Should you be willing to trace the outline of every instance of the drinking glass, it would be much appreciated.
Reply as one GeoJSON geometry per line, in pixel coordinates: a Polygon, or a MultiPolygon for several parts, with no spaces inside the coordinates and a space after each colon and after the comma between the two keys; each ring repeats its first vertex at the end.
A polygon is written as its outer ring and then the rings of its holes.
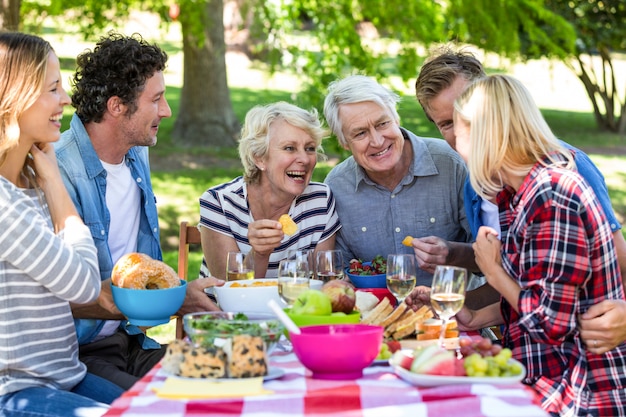
{"type": "Polygon", "coordinates": [[[325,283],[334,280],[341,280],[344,276],[344,267],[342,254],[340,250],[327,250],[323,251],[318,251],[316,255],[315,269],[317,277],[317,279],[321,280],[325,283]]]}
{"type": "Polygon", "coordinates": [[[278,271],[278,290],[280,298],[288,305],[291,307],[300,294],[310,288],[310,281],[309,276],[310,270],[308,260],[300,258],[302,259],[285,259],[280,261],[278,271]]]}
{"type": "Polygon", "coordinates": [[[416,283],[416,267],[415,256],[412,254],[390,254],[387,259],[387,264],[386,279],[387,287],[392,294],[396,297],[398,304],[402,303],[415,287],[416,283]]]}
{"type": "Polygon", "coordinates": [[[227,257],[227,266],[226,270],[227,274],[227,281],[246,280],[254,279],[254,256],[241,252],[228,252],[227,257]]]}
{"type": "Polygon", "coordinates": [[[466,281],[468,274],[467,269],[453,266],[438,265],[436,268],[433,278],[430,296],[432,308],[443,322],[441,329],[439,341],[440,346],[444,348],[444,337],[447,325],[450,318],[460,311],[464,303],[466,281]]]}
{"type": "Polygon", "coordinates": [[[286,259],[304,260],[308,262],[309,272],[309,278],[314,279],[314,251],[311,249],[299,249],[297,250],[289,250],[287,253],[286,259]]]}

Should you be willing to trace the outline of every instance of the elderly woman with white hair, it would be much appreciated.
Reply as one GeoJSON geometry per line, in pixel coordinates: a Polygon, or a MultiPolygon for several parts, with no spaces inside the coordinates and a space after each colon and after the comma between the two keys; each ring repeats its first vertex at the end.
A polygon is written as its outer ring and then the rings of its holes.
{"type": "Polygon", "coordinates": [[[254,107],[247,113],[239,142],[239,152],[245,174],[228,182],[208,189],[200,198],[200,227],[204,257],[200,275],[226,279],[226,267],[227,253],[231,251],[251,252],[254,257],[255,277],[276,277],[279,262],[287,256],[288,251],[301,249],[320,250],[334,249],[336,232],[341,228],[335,208],[335,201],[328,185],[310,181],[318,159],[322,154],[321,143],[326,134],[316,110],[308,111],[286,102],[279,102],[267,105],[254,107]],[[299,227],[293,236],[285,234],[278,219],[284,214],[288,214],[299,227]]]}

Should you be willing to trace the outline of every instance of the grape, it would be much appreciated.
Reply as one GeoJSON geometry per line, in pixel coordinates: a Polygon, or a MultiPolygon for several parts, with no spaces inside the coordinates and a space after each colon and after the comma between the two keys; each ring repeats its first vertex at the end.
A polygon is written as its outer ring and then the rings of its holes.
{"type": "Polygon", "coordinates": [[[378,360],[385,360],[391,358],[392,354],[388,347],[387,343],[382,343],[379,353],[376,358],[378,360]]]}
{"type": "Polygon", "coordinates": [[[520,375],[522,371],[522,367],[519,363],[510,361],[512,354],[511,350],[500,345],[491,343],[491,340],[483,338],[476,340],[464,338],[459,340],[460,351],[464,358],[464,367],[467,375],[471,377],[478,377],[487,376],[492,377],[520,375]]]}

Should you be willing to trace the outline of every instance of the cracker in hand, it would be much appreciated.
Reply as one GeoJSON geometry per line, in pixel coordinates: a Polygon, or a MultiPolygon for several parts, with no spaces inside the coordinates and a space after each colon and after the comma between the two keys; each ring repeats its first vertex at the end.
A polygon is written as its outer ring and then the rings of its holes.
{"type": "Polygon", "coordinates": [[[278,220],[281,223],[283,232],[288,235],[290,236],[294,234],[295,234],[298,229],[297,225],[293,220],[288,214],[282,214],[278,220]]]}

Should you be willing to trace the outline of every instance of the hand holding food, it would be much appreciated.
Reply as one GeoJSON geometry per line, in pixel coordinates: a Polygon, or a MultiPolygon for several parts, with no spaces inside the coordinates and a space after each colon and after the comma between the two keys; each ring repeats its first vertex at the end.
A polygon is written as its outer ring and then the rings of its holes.
{"type": "Polygon", "coordinates": [[[283,232],[288,235],[290,236],[294,234],[295,234],[298,229],[297,225],[293,220],[288,214],[284,214],[282,215],[281,215],[278,221],[281,223],[283,232]]]}

